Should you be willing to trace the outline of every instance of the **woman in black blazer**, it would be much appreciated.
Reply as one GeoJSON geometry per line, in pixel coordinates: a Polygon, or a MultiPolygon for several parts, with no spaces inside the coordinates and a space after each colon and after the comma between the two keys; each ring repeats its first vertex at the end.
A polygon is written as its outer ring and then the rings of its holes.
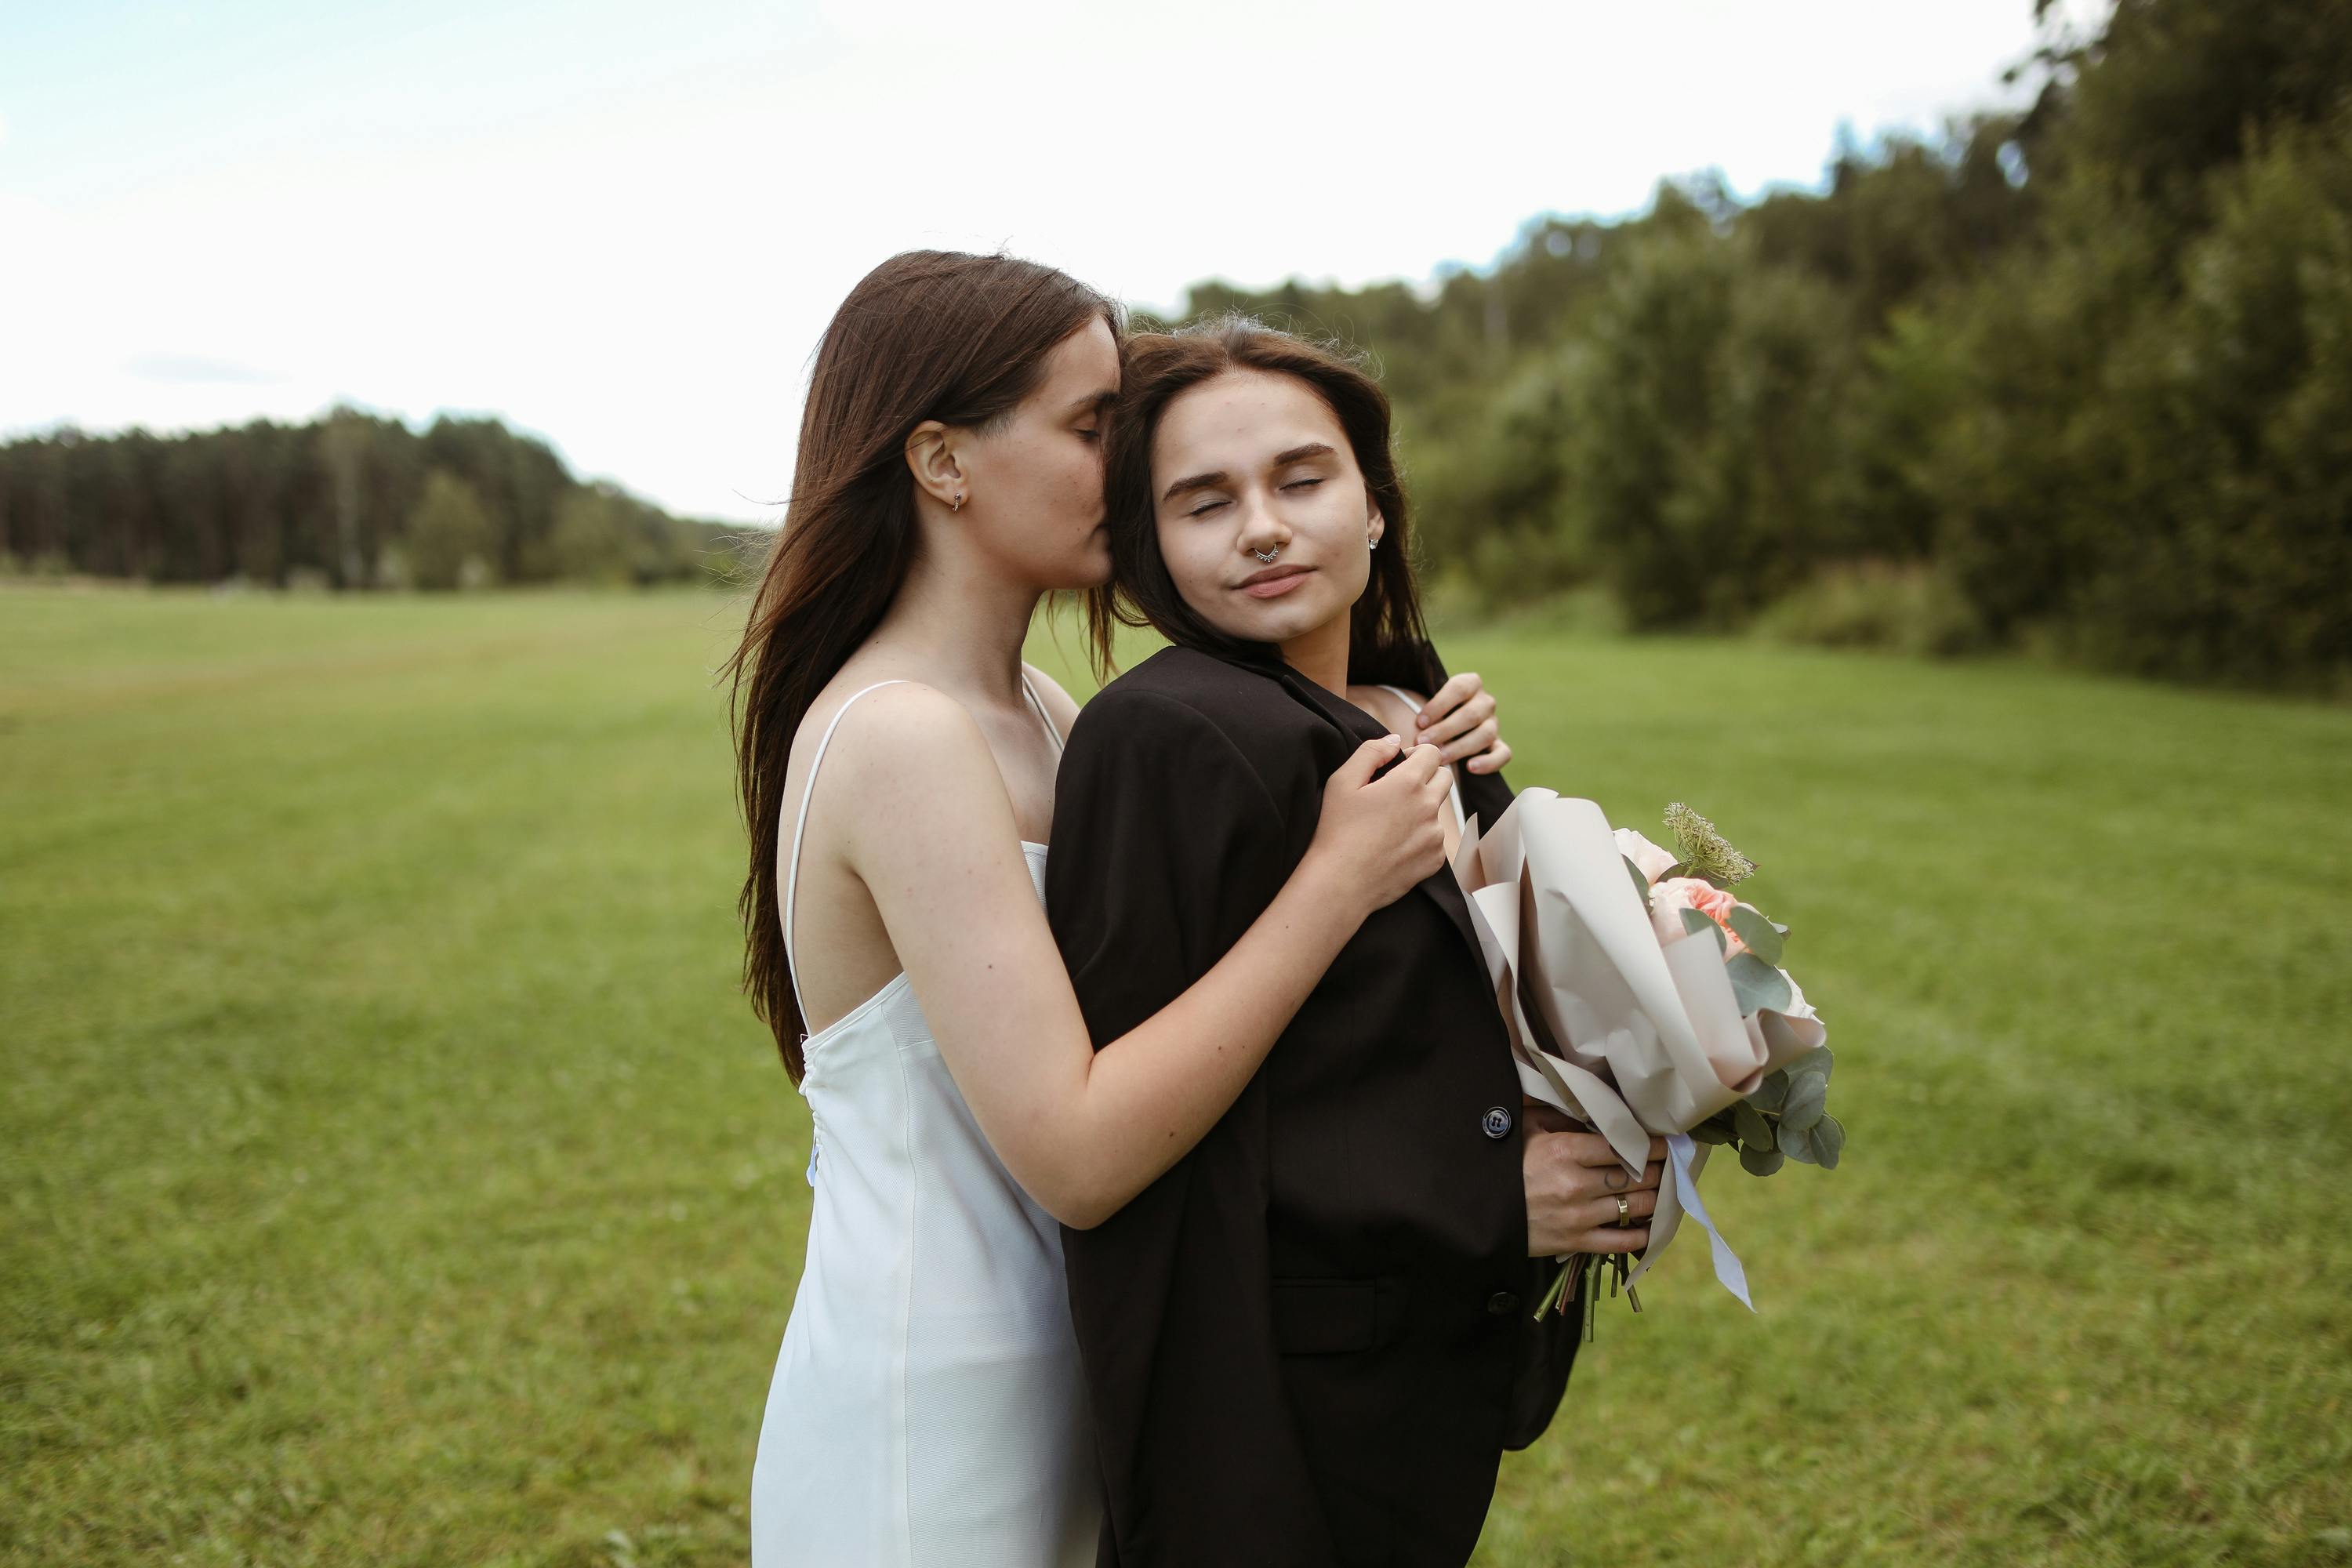
{"type": "MultiPolygon", "coordinates": [[[[1192,1152],[1108,1223],[1064,1237],[1072,1306],[1094,1407],[1108,1510],[1100,1562],[1126,1568],[1461,1564],[1475,1546],[1502,1449],[1534,1440],[1561,1396],[1580,1314],[1529,1321],[1555,1252],[1637,1250],[1654,1196],[1656,1167],[1632,1187],[1600,1139],[1523,1131],[1517,1071],[1461,892],[1444,871],[1361,924],[1234,1108],[1192,1152]]],[[[1116,584],[1091,606],[1105,651],[1113,617],[1153,625],[1175,644],[1111,683],[1080,714],[1060,768],[1047,884],[1048,914],[1094,1038],[1114,1039],[1203,974],[1263,910],[1309,843],[1326,776],[1383,726],[1348,697],[1351,683],[1388,682],[1427,693],[1443,679],[1414,601],[1384,398],[1368,377],[1333,354],[1245,321],[1207,331],[1131,340],[1106,473],[1116,584]]],[[[1499,775],[1463,775],[1461,808],[1490,824],[1510,797],[1499,775]]]]}

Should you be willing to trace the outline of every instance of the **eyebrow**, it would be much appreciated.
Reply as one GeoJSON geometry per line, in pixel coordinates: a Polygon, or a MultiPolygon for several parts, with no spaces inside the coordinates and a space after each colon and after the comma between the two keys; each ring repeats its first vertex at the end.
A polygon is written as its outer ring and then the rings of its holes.
{"type": "MultiPolygon", "coordinates": [[[[1217,470],[1187,477],[1175,481],[1163,492],[1162,502],[1171,500],[1183,494],[1195,490],[1223,486],[1230,478],[1224,470],[1217,470]]],[[[1315,457],[1331,455],[1335,449],[1326,442],[1308,442],[1285,450],[1276,455],[1270,466],[1279,468],[1315,457]]]]}
{"type": "Polygon", "coordinates": [[[1163,501],[1172,500],[1181,495],[1195,490],[1223,486],[1229,477],[1224,471],[1219,470],[1194,475],[1179,479],[1170,485],[1161,497],[1163,501]]]}
{"type": "Polygon", "coordinates": [[[1099,411],[1115,402],[1118,396],[1117,389],[1106,389],[1076,398],[1068,405],[1073,412],[1099,411]]]}

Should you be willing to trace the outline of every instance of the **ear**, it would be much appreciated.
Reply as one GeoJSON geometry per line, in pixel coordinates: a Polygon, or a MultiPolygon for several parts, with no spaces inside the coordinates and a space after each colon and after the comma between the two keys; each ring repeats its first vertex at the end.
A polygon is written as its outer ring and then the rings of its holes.
{"type": "Polygon", "coordinates": [[[1376,548],[1385,533],[1385,521],[1376,502],[1368,504],[1367,531],[1368,535],[1368,548],[1376,548]]]}
{"type": "Polygon", "coordinates": [[[933,419],[919,423],[908,436],[904,447],[906,460],[918,486],[941,504],[958,510],[969,500],[969,483],[959,457],[965,432],[933,419]]]}

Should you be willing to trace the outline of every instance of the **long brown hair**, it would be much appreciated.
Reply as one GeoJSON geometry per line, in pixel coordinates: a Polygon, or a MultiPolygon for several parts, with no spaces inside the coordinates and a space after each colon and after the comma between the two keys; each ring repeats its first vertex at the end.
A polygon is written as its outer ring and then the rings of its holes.
{"type": "Polygon", "coordinates": [[[1213,627],[1182,600],[1160,550],[1151,482],[1151,448],[1158,424],[1177,395],[1226,371],[1248,370],[1295,376],[1311,387],[1333,411],[1346,434],[1370,497],[1386,523],[1381,549],[1374,552],[1368,585],[1351,610],[1349,679],[1433,690],[1439,668],[1426,633],[1412,567],[1407,498],[1392,449],[1391,405],[1378,384],[1351,353],[1274,329],[1248,317],[1227,316],[1171,333],[1139,333],[1127,340],[1122,359],[1120,396],[1110,419],[1105,460],[1105,496],[1113,568],[1111,582],[1086,595],[1089,639],[1097,672],[1108,674],[1118,628],[1150,626],[1176,644],[1234,657],[1265,658],[1268,649],[1235,640],[1213,627]]]}
{"type": "Polygon", "coordinates": [[[750,835],[750,865],[739,903],[747,942],[743,983],[795,1083],[802,1076],[804,1020],[794,994],[782,932],[778,882],[784,782],[793,737],[817,695],[881,619],[904,582],[919,542],[913,478],[904,458],[905,440],[922,421],[981,428],[1004,417],[1037,385],[1051,351],[1096,319],[1120,327],[1115,303],[1059,270],[1005,256],[913,250],[887,259],[855,286],[828,325],[814,357],[787,514],[759,584],[741,643],[728,662],[739,789],[750,835]]]}

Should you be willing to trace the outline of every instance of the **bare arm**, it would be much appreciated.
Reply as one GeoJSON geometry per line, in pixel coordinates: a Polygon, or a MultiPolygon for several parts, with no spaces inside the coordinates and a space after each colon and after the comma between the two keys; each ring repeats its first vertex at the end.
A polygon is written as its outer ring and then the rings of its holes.
{"type": "Polygon", "coordinates": [[[845,728],[829,788],[851,789],[859,804],[846,847],[851,866],[868,889],[950,1069],[984,1133],[1016,1180],[1057,1219],[1084,1229],[1108,1216],[1183,1156],[1229,1107],[1362,919],[1443,865],[1439,811],[1447,793],[1435,746],[1420,748],[1376,783],[1370,773],[1398,752],[1393,742],[1369,742],[1329,780],[1315,843],[1272,902],[1208,973],[1161,1011],[1097,1051],[1018,847],[1018,831],[984,738],[965,710],[944,695],[910,684],[875,694],[845,728]]]}

